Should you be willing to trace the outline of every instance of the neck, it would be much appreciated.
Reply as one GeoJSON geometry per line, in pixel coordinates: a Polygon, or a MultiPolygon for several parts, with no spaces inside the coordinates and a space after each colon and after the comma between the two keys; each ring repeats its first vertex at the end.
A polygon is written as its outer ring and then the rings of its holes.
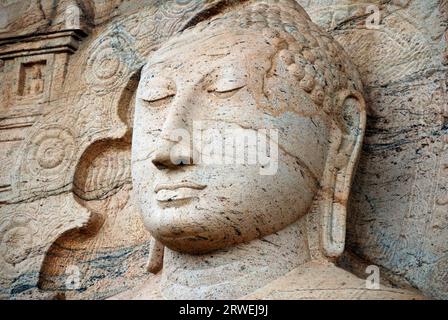
{"type": "Polygon", "coordinates": [[[307,237],[306,222],[302,219],[275,234],[227,249],[204,255],[193,255],[176,252],[165,248],[164,267],[161,283],[161,292],[166,299],[235,299],[240,298],[260,288],[297,267],[311,260],[307,237]]]}

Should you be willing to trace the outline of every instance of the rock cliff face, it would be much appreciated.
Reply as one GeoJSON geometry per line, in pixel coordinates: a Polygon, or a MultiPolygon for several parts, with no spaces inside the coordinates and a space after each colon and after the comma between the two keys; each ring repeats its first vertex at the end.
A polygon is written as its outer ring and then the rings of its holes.
{"type": "Polygon", "coordinates": [[[447,166],[447,59],[447,1],[323,1],[300,1],[315,22],[327,29],[345,48],[358,68],[363,80],[369,113],[367,133],[359,171],[352,190],[353,194],[348,221],[348,248],[344,263],[353,264],[355,257],[381,266],[397,279],[404,280],[431,296],[446,299],[448,290],[447,244],[448,239],[447,166]],[[366,25],[366,16],[370,19],[366,25]]]}
{"type": "MultiPolygon", "coordinates": [[[[12,0],[0,2],[0,200],[0,297],[6,299],[64,298],[69,299],[103,299],[137,287],[151,276],[146,265],[151,249],[151,239],[144,227],[134,200],[130,170],[135,93],[146,57],[174,34],[190,25],[199,12],[222,9],[221,0],[164,1],[40,0],[24,1],[12,0]]],[[[436,299],[448,299],[448,106],[447,87],[448,51],[447,46],[448,0],[378,0],[362,1],[340,0],[299,1],[314,22],[330,33],[343,47],[357,67],[363,82],[368,111],[367,132],[348,212],[346,251],[338,264],[365,279],[366,266],[374,264],[381,267],[382,275],[400,286],[411,286],[436,299]]]]}

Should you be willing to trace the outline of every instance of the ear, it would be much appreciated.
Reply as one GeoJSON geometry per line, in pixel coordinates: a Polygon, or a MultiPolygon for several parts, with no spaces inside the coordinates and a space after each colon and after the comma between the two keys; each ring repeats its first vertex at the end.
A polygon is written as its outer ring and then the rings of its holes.
{"type": "Polygon", "coordinates": [[[164,247],[165,246],[151,236],[150,245],[149,255],[146,267],[148,272],[155,274],[157,274],[163,267],[164,247]]]}
{"type": "Polygon", "coordinates": [[[331,136],[331,146],[327,161],[323,179],[322,191],[320,196],[319,203],[321,215],[321,245],[323,254],[329,258],[337,258],[343,253],[345,245],[347,206],[353,179],[361,151],[366,125],[366,106],[363,96],[358,92],[348,90],[340,93],[338,97],[337,106],[339,111],[331,136]]]}
{"type": "Polygon", "coordinates": [[[135,103],[137,91],[141,77],[142,67],[134,71],[129,78],[126,86],[123,90],[120,97],[118,110],[118,114],[123,123],[126,124],[131,134],[132,131],[134,119],[135,103]]]}

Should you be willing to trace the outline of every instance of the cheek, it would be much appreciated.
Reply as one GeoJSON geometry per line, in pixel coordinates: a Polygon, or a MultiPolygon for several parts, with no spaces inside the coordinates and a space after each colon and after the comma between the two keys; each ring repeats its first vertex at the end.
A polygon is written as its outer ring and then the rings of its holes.
{"type": "Polygon", "coordinates": [[[279,132],[279,144],[285,154],[286,154],[305,171],[307,175],[311,175],[317,183],[321,180],[325,167],[330,145],[328,139],[330,133],[326,120],[318,116],[303,117],[293,114],[285,114],[275,120],[276,126],[282,128],[279,132]]]}
{"type": "Polygon", "coordinates": [[[138,162],[149,159],[151,155],[155,150],[157,142],[157,139],[163,126],[166,112],[164,109],[152,109],[146,106],[144,106],[142,102],[137,102],[135,110],[132,145],[132,158],[133,162],[138,162]]]}
{"type": "Polygon", "coordinates": [[[143,204],[151,200],[148,196],[152,190],[151,189],[153,185],[152,182],[154,177],[155,169],[151,161],[151,156],[156,149],[156,143],[160,128],[163,126],[163,116],[158,112],[151,111],[141,105],[137,104],[135,112],[135,116],[133,132],[132,147],[132,176],[134,188],[140,200],[143,204]]]}
{"type": "Polygon", "coordinates": [[[260,176],[255,187],[257,191],[252,204],[259,207],[263,213],[268,219],[267,223],[276,225],[279,227],[283,227],[293,222],[308,212],[317,189],[313,179],[306,175],[302,168],[296,164],[295,160],[289,156],[284,154],[280,156],[281,160],[278,165],[277,173],[273,176],[260,176]]]}
{"type": "MultiPolygon", "coordinates": [[[[277,174],[270,176],[259,175],[259,168],[247,166],[238,166],[224,172],[224,168],[214,173],[221,178],[213,184],[215,189],[209,189],[209,194],[200,205],[208,218],[203,220],[215,219],[229,222],[229,225],[238,225],[243,236],[256,234],[260,232],[264,235],[279,231],[308,212],[315,194],[316,188],[312,180],[307,178],[294,163],[291,159],[282,159],[278,166],[277,174]],[[212,218],[213,214],[217,217],[212,218]]],[[[204,218],[204,214],[200,214],[199,218],[204,218]]]]}
{"type": "Polygon", "coordinates": [[[154,208],[152,201],[152,195],[153,191],[151,187],[153,186],[153,177],[151,169],[147,162],[132,162],[132,171],[133,191],[135,195],[139,209],[144,219],[145,225],[148,221],[146,220],[151,216],[153,212],[152,208],[154,208]]]}

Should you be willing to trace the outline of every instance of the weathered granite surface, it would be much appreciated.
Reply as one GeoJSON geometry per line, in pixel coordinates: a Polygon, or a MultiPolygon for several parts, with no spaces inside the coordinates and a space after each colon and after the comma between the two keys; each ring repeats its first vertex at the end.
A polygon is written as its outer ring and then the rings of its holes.
{"type": "MultiPolygon", "coordinates": [[[[40,298],[105,298],[129,290],[128,298],[158,296],[141,282],[147,281],[150,287],[159,282],[146,269],[157,271],[160,265],[145,266],[149,257],[160,257],[139,216],[131,185],[131,138],[134,103],[141,70],[148,56],[176,32],[197,22],[189,20],[199,12],[214,13],[222,8],[218,1],[195,0],[185,1],[34,1],[5,1],[0,4],[0,156],[2,163],[0,174],[0,295],[5,299],[40,298]],[[153,293],[139,295],[142,286],[153,293]]],[[[312,19],[339,41],[358,69],[363,83],[368,114],[366,135],[348,212],[346,252],[337,264],[364,278],[366,265],[377,264],[390,283],[405,287],[415,287],[428,297],[448,299],[448,220],[446,180],[448,176],[447,140],[447,44],[448,2],[444,0],[374,1],[325,0],[315,1],[299,0],[312,19]],[[372,3],[380,9],[381,22],[377,28],[365,24],[374,11],[366,10],[372,3]]],[[[269,287],[260,295],[271,297],[269,287]]],[[[363,298],[354,292],[353,298],[363,298]]]]}
{"type": "Polygon", "coordinates": [[[2,104],[1,109],[1,158],[2,162],[0,199],[1,203],[1,293],[3,298],[60,297],[62,288],[73,288],[62,293],[69,298],[100,298],[112,295],[129,288],[148,275],[145,268],[149,247],[149,240],[130,198],[130,135],[133,118],[130,114],[132,95],[138,82],[135,77],[143,65],[144,58],[161,42],[187,23],[190,15],[208,4],[201,1],[142,1],[133,4],[125,1],[30,1],[27,7],[23,1],[10,1],[1,4],[2,22],[0,46],[2,104]],[[64,19],[57,23],[59,12],[64,19]],[[79,281],[72,282],[79,275],[79,281]]]}
{"type": "Polygon", "coordinates": [[[447,43],[448,1],[317,1],[301,1],[313,20],[330,32],[345,48],[358,68],[363,81],[368,108],[368,126],[358,174],[355,180],[347,228],[348,254],[343,265],[353,265],[357,259],[384,267],[384,271],[398,280],[404,280],[417,287],[429,296],[448,299],[448,223],[447,180],[448,176],[447,131],[447,43]],[[366,29],[365,17],[374,13],[366,8],[373,3],[380,9],[381,23],[377,29],[366,29]]]}

